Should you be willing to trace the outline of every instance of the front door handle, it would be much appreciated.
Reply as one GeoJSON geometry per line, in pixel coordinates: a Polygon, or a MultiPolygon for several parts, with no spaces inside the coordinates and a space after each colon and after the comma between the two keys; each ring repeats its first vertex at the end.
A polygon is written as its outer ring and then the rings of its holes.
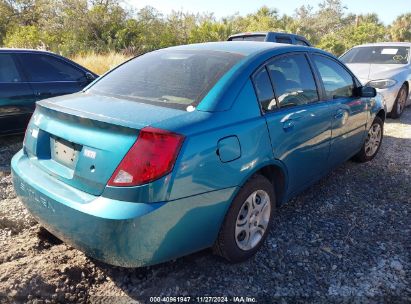
{"type": "Polygon", "coordinates": [[[39,97],[51,96],[52,94],[52,92],[35,92],[35,95],[39,97]]]}
{"type": "Polygon", "coordinates": [[[283,130],[288,131],[292,130],[295,124],[293,120],[291,119],[289,119],[283,122],[283,130]]]}
{"type": "Polygon", "coordinates": [[[343,110],[338,110],[334,117],[336,119],[342,119],[344,117],[345,113],[345,111],[343,110]]]}

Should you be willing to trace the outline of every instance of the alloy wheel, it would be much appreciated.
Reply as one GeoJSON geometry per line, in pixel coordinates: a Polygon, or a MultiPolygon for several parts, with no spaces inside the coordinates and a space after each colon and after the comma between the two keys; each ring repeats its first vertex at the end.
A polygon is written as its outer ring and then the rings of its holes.
{"type": "Polygon", "coordinates": [[[407,96],[407,92],[405,87],[402,87],[399,93],[397,104],[397,114],[400,115],[403,111],[405,107],[407,96]]]}
{"type": "Polygon", "coordinates": [[[380,145],[382,136],[382,130],[380,124],[376,123],[374,123],[369,130],[367,136],[365,144],[365,154],[369,157],[373,156],[377,151],[380,145]]]}

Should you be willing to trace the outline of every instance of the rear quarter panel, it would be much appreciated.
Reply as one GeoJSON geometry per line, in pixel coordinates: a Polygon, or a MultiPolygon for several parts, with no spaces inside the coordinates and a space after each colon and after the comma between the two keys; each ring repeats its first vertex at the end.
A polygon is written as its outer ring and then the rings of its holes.
{"type": "Polygon", "coordinates": [[[177,121],[162,122],[159,127],[172,130],[187,135],[182,151],[173,171],[172,182],[170,186],[169,200],[185,197],[197,194],[240,185],[258,168],[272,161],[272,150],[265,120],[260,114],[259,108],[251,81],[249,79],[241,90],[232,108],[226,111],[205,114],[201,120],[183,127],[176,127],[177,121]],[[217,153],[217,145],[219,140],[229,136],[236,136],[240,142],[241,150],[241,157],[232,161],[223,163],[217,153]]]}

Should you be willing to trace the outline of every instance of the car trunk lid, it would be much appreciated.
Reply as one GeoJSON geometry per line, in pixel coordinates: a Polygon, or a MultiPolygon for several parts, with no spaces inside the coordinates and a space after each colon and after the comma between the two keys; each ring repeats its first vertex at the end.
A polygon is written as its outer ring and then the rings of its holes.
{"type": "Polygon", "coordinates": [[[100,195],[114,171],[136,140],[141,128],[188,113],[184,111],[154,106],[131,101],[102,96],[83,94],[74,94],[74,95],[42,101],[37,104],[37,108],[27,129],[24,147],[27,154],[35,165],[41,168],[58,179],[73,187],[94,195],[100,195]]]}

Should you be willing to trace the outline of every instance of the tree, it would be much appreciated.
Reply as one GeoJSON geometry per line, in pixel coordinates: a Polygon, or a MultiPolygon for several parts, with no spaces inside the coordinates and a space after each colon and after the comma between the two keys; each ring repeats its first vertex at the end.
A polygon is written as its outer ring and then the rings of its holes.
{"type": "Polygon", "coordinates": [[[44,47],[44,42],[42,41],[40,32],[38,28],[34,25],[30,25],[26,26],[21,26],[16,28],[12,31],[7,33],[5,40],[5,45],[9,47],[25,48],[29,48],[33,49],[37,48],[44,47]]]}
{"type": "Polygon", "coordinates": [[[337,56],[341,55],[347,48],[345,44],[337,35],[333,34],[328,34],[322,38],[317,46],[317,47],[327,51],[336,55],[337,56]]]}
{"type": "Polygon", "coordinates": [[[389,31],[391,36],[391,39],[395,41],[411,41],[411,13],[407,13],[407,14],[400,15],[393,23],[391,26],[389,31]]]}
{"type": "Polygon", "coordinates": [[[181,44],[225,40],[233,33],[256,31],[284,31],[303,35],[313,44],[338,55],[354,45],[391,39],[402,41],[411,41],[411,13],[399,16],[389,28],[385,27],[376,14],[355,15],[346,13],[346,9],[341,0],[324,0],[315,8],[309,5],[304,5],[297,9],[293,15],[280,15],[276,9],[264,6],[253,13],[242,16],[236,14],[218,20],[211,14],[203,14],[174,11],[166,17],[153,7],[148,6],[136,11],[124,8],[120,0],[0,0],[0,45],[37,48],[43,48],[69,56],[85,52],[105,53],[110,51],[125,52],[129,55],[137,55],[160,48],[181,44]]]}

